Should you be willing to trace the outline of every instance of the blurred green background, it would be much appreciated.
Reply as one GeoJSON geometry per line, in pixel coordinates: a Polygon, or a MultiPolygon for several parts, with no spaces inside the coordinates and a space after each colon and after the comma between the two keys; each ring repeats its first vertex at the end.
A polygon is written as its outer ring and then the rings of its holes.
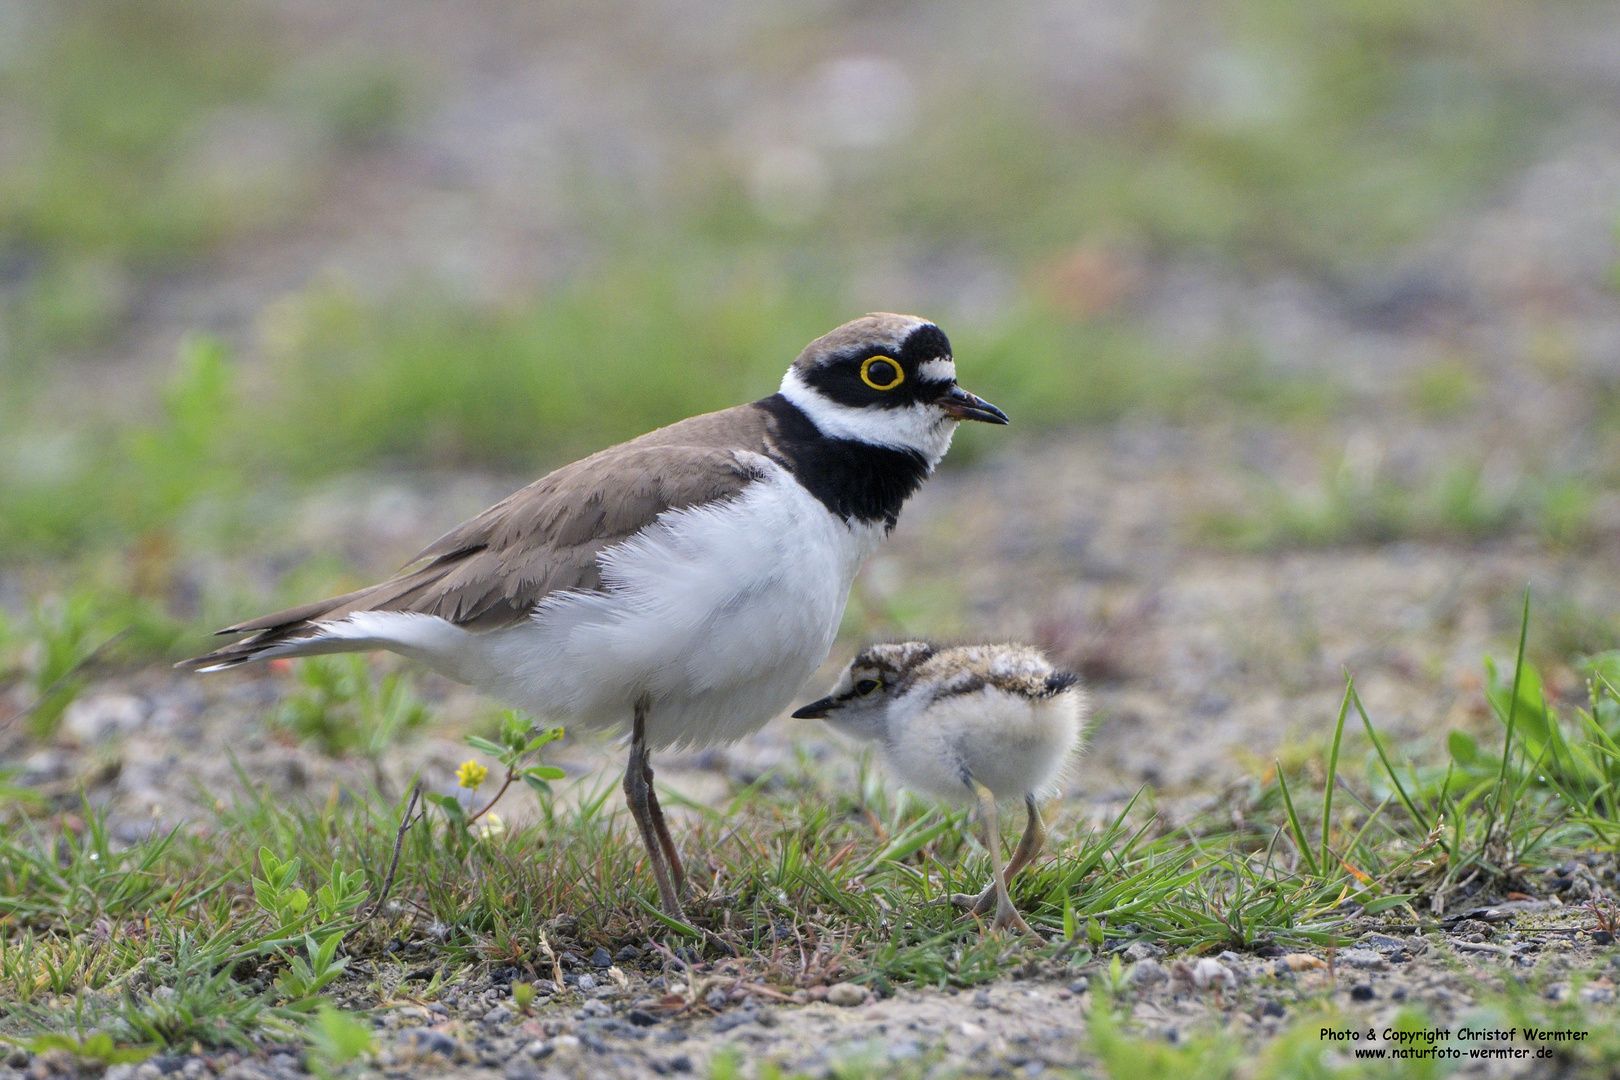
{"type": "Polygon", "coordinates": [[[804,341],[865,310],[906,310],[936,318],[953,338],[965,383],[1015,417],[1011,433],[964,432],[954,466],[1075,427],[1132,421],[1289,432],[1304,457],[1234,466],[1242,496],[1188,515],[1194,542],[1245,548],[1511,535],[1572,547],[1598,545],[1620,471],[1620,338],[1613,283],[1620,35],[1606,5],[1499,0],[1191,0],[971,3],[569,4],[234,0],[5,0],[0,5],[0,608],[12,628],[43,619],[82,645],[103,625],[138,626],[118,647],[170,654],[194,646],[201,626],[386,568],[450,520],[416,519],[386,556],[313,544],[286,517],[316,494],[364,490],[367,476],[412,477],[440,492],[469,476],[488,479],[442,504],[460,513],[561,461],[672,420],[767,394],[804,341]],[[1414,440],[1411,454],[1365,453],[1359,430],[1414,440]]]}

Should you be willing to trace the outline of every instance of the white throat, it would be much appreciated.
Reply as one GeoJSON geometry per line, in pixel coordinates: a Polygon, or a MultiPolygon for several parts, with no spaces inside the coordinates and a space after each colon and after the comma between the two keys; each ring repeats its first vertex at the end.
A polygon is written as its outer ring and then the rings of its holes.
{"type": "Polygon", "coordinates": [[[854,408],[829,400],[805,382],[796,369],[790,368],[784,376],[780,389],[781,395],[807,415],[824,436],[874,445],[917,452],[932,466],[937,465],[948,450],[958,423],[934,406],[916,403],[896,409],[854,408]]]}

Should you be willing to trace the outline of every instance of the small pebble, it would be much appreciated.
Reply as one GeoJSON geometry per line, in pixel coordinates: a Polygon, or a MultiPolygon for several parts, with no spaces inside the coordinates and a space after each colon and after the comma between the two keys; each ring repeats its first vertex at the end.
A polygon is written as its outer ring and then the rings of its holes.
{"type": "Polygon", "coordinates": [[[1120,954],[1126,962],[1136,963],[1146,960],[1157,960],[1165,955],[1164,949],[1146,942],[1139,941],[1132,944],[1120,954]]]}
{"type": "Polygon", "coordinates": [[[598,984],[596,978],[590,974],[585,974],[578,977],[576,984],[579,990],[588,992],[595,989],[598,984]]]}
{"type": "Polygon", "coordinates": [[[1352,1000],[1364,1002],[1373,1000],[1375,996],[1373,988],[1370,984],[1363,983],[1355,986],[1351,989],[1350,994],[1352,1000]]]}
{"type": "Polygon", "coordinates": [[[1352,949],[1344,950],[1338,953],[1337,962],[1351,968],[1370,970],[1383,970],[1388,966],[1382,954],[1371,949],[1352,949]]]}
{"type": "Polygon", "coordinates": [[[1376,933],[1368,933],[1360,939],[1359,944],[1365,948],[1375,950],[1382,953],[1393,953],[1407,948],[1406,942],[1388,935],[1376,933]]]}
{"type": "Polygon", "coordinates": [[[1143,959],[1131,966],[1126,972],[1125,981],[1130,986],[1150,986],[1164,981],[1168,978],[1169,974],[1163,965],[1152,959],[1143,959]]]}
{"type": "Polygon", "coordinates": [[[599,969],[605,969],[613,965],[613,957],[605,947],[598,946],[593,953],[590,959],[591,965],[599,969]]]}
{"type": "Polygon", "coordinates": [[[549,1056],[553,1051],[552,1045],[544,1040],[536,1039],[527,1044],[524,1051],[532,1058],[538,1060],[549,1056]]]}
{"type": "Polygon", "coordinates": [[[642,957],[642,951],[635,946],[626,944],[615,955],[615,960],[622,963],[635,961],[642,957]]]}
{"type": "Polygon", "coordinates": [[[716,1018],[712,1026],[713,1030],[717,1033],[724,1033],[751,1022],[757,1018],[753,1010],[739,1009],[722,1015],[716,1018]]]}
{"type": "MultiPolygon", "coordinates": [[[[458,1046],[457,1040],[445,1033],[426,1028],[411,1028],[401,1033],[398,1040],[401,1044],[418,1054],[438,1054],[454,1059],[458,1046]]],[[[296,1061],[291,1061],[289,1065],[280,1068],[297,1067],[296,1061]]],[[[290,1059],[292,1055],[276,1055],[290,1059]]],[[[275,1066],[275,1058],[270,1062],[275,1066]]]]}
{"type": "Polygon", "coordinates": [[[501,1026],[511,1022],[514,1014],[503,1006],[497,1006],[488,1010],[483,1017],[483,1023],[487,1026],[501,1026]]]}
{"type": "Polygon", "coordinates": [[[831,1004],[842,1007],[851,1007],[861,1005],[866,1001],[868,994],[867,990],[863,987],[853,983],[844,982],[833,985],[828,990],[827,1001],[831,1004]]]}

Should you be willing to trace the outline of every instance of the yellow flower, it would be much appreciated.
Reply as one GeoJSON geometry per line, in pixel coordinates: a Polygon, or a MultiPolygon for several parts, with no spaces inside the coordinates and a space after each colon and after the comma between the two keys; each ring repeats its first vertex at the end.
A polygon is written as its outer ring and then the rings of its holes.
{"type": "Polygon", "coordinates": [[[474,760],[465,761],[458,769],[456,775],[459,786],[476,791],[488,776],[489,769],[474,760]]]}

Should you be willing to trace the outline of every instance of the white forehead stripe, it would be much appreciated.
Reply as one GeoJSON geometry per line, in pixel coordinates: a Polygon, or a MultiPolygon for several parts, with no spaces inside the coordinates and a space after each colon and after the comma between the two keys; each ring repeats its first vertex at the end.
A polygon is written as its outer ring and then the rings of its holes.
{"type": "Polygon", "coordinates": [[[917,372],[919,380],[927,382],[954,382],[956,378],[956,370],[953,359],[947,357],[925,361],[918,366],[917,372]]]}

